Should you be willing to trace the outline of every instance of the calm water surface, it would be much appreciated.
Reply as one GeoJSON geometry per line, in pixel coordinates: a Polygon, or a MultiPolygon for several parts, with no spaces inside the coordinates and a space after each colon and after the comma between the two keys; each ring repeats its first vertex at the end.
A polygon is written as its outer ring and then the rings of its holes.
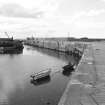
{"type": "Polygon", "coordinates": [[[62,71],[62,67],[68,63],[69,62],[76,62],[74,58],[59,52],[51,51],[46,49],[34,48],[29,46],[25,46],[25,47],[22,54],[0,54],[0,105],[57,105],[62,94],[70,78],[69,74],[63,74],[62,71]],[[37,83],[33,83],[30,78],[30,76],[32,73],[36,73],[43,70],[46,70],[47,68],[51,68],[52,72],[50,77],[40,81],[37,83]]]}

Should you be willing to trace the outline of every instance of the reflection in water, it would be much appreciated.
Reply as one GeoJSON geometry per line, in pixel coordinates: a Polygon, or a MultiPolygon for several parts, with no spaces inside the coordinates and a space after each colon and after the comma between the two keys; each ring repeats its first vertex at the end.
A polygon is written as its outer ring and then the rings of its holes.
{"type": "Polygon", "coordinates": [[[51,79],[50,76],[48,76],[35,80],[33,79],[32,78],[30,82],[35,85],[36,85],[36,86],[45,84],[50,82],[51,79]]]}
{"type": "Polygon", "coordinates": [[[55,70],[61,70],[64,65],[68,63],[67,62],[71,60],[74,64],[75,60],[71,57],[66,57],[66,55],[55,53],[52,51],[48,51],[50,50],[45,51],[44,49],[37,49],[25,46],[24,51],[23,49],[23,54],[3,54],[0,55],[0,105],[39,105],[43,105],[48,102],[49,102],[53,105],[56,105],[60,98],[66,86],[69,79],[70,78],[65,78],[62,74],[58,73],[50,78],[46,79],[43,81],[39,81],[34,84],[35,85],[37,85],[38,86],[34,86],[31,84],[30,83],[30,75],[41,70],[48,68],[52,68],[52,72],[55,72],[55,70]],[[66,58],[70,58],[69,60],[67,59],[66,61],[66,58]],[[32,48],[28,50],[27,49],[27,48],[32,48]]]}
{"type": "Polygon", "coordinates": [[[34,50],[32,51],[37,50],[39,52],[40,52],[46,55],[53,56],[53,57],[61,59],[61,60],[71,62],[72,60],[73,64],[75,63],[76,64],[78,64],[79,59],[76,57],[74,59],[74,57],[62,52],[60,52],[53,50],[43,48],[33,47],[27,47],[27,50],[34,50]]]}
{"type": "Polygon", "coordinates": [[[70,69],[68,70],[63,70],[62,73],[64,76],[68,76],[69,77],[71,75],[74,70],[75,69],[70,69]]]}
{"type": "Polygon", "coordinates": [[[23,53],[23,50],[20,50],[16,49],[18,50],[14,49],[16,50],[12,50],[5,52],[0,52],[0,54],[19,54],[23,53]]]}
{"type": "MultiPolygon", "coordinates": [[[[16,91],[17,86],[20,88],[25,88],[23,87],[25,86],[20,84],[24,84],[23,77],[21,76],[23,76],[25,72],[21,70],[21,64],[23,62],[19,62],[17,59],[17,62],[15,57],[17,56],[6,55],[2,56],[4,55],[0,56],[1,60],[0,61],[0,103],[2,103],[2,105],[3,105],[7,104],[8,105],[7,103],[10,103],[8,102],[9,100],[9,96],[12,92],[16,91]],[[20,64],[20,67],[17,66],[19,66],[20,64]]],[[[17,57],[19,57],[18,55],[17,57]]]]}

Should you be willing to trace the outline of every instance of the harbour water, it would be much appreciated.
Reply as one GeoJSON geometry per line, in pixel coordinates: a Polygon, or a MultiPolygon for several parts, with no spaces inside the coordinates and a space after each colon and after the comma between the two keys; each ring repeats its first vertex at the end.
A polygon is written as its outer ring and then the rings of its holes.
{"type": "Polygon", "coordinates": [[[74,63],[78,63],[78,60],[73,58],[72,56],[64,54],[64,53],[54,51],[46,49],[36,48],[28,46],[25,46],[22,54],[0,54],[0,105],[57,105],[58,102],[63,93],[70,78],[71,73],[70,72],[66,73],[62,72],[62,67],[69,63],[70,62],[74,63]],[[33,83],[31,80],[30,75],[37,72],[48,69],[49,67],[52,71],[51,76],[45,79],[40,81],[37,83],[33,83]]]}

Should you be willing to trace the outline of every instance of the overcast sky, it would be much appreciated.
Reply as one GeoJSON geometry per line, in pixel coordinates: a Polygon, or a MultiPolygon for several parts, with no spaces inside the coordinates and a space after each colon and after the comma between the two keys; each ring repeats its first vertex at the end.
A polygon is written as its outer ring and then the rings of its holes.
{"type": "Polygon", "coordinates": [[[15,37],[34,36],[45,37],[54,36],[68,36],[68,34],[66,33],[70,32],[70,34],[69,36],[79,37],[83,37],[85,36],[94,38],[97,37],[97,38],[102,37],[100,38],[104,37],[105,39],[105,0],[0,0],[0,31],[3,36],[2,32],[7,31],[10,35],[10,36],[14,34],[15,37]]]}

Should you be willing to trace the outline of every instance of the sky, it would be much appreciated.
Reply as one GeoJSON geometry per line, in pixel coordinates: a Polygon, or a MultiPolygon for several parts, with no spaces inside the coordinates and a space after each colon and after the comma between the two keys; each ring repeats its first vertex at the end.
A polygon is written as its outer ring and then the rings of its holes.
{"type": "Polygon", "coordinates": [[[37,37],[74,37],[81,38],[79,37],[99,38],[105,38],[105,0],[0,0],[0,38],[1,36],[5,37],[4,32],[8,32],[9,36],[13,36],[19,38],[23,38],[32,36],[37,37]]]}

